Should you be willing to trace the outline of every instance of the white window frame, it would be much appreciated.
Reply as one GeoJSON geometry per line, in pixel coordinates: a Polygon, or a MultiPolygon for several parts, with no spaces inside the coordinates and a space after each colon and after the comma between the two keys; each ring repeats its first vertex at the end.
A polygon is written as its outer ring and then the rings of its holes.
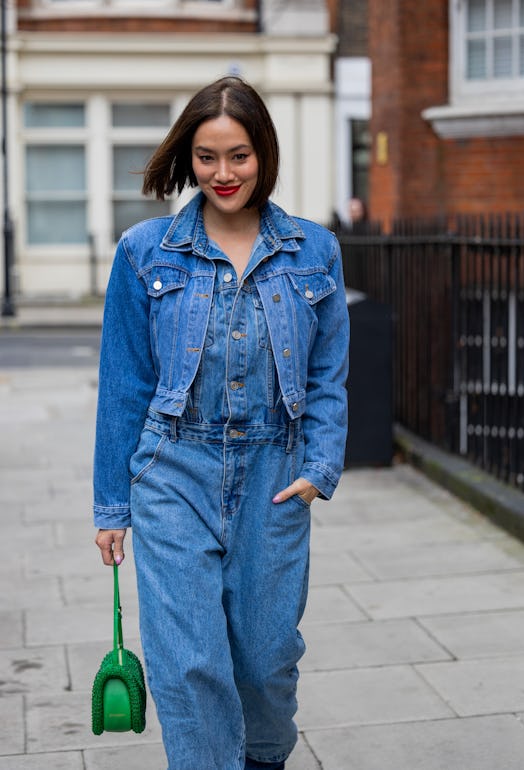
{"type": "MultiPolygon", "coordinates": [[[[499,101],[522,94],[524,86],[524,76],[516,76],[509,78],[490,77],[483,79],[470,79],[466,78],[467,0],[451,0],[449,8],[450,12],[450,95],[452,104],[469,102],[474,103],[487,97],[499,101]]],[[[489,13],[492,12],[494,0],[487,0],[489,13]]],[[[518,0],[513,0],[514,4],[518,6],[518,0]]]]}
{"type": "Polygon", "coordinates": [[[449,25],[450,29],[449,50],[449,104],[430,107],[422,112],[422,117],[430,122],[437,135],[445,139],[462,139],[477,137],[492,137],[521,136],[524,132],[524,77],[469,80],[465,77],[466,55],[466,0],[449,0],[449,25]]]}

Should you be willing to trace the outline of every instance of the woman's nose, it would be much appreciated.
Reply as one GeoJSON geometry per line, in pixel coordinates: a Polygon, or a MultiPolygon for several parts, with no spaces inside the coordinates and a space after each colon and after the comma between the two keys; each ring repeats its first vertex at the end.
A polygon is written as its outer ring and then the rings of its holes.
{"type": "Polygon", "coordinates": [[[216,176],[217,180],[221,182],[225,182],[229,180],[232,176],[231,172],[231,168],[228,159],[222,159],[224,160],[219,160],[218,165],[216,172],[216,176]]]}

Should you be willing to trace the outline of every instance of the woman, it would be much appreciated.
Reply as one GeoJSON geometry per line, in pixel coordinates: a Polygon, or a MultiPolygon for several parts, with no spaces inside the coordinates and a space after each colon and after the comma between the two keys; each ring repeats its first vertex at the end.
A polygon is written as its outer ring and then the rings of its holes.
{"type": "Polygon", "coordinates": [[[96,540],[106,565],[122,562],[125,529],[132,525],[140,608],[140,626],[148,679],[159,717],[170,770],[281,770],[295,743],[297,663],[305,648],[298,627],[307,596],[310,503],[318,495],[330,499],[342,470],[346,434],[348,319],[338,243],[332,234],[312,222],[291,217],[269,200],[278,176],[278,145],[274,125],[260,96],[244,81],[228,76],[204,88],[193,97],[146,167],[143,190],[162,198],[189,185],[200,191],[178,215],[143,221],[124,233],[118,246],[106,298],[102,342],[95,464],[95,525],[100,528],[96,540]]]}

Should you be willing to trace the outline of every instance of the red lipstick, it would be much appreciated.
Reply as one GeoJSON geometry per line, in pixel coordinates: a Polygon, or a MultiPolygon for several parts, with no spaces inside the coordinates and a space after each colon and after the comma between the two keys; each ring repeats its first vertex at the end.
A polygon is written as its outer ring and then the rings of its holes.
{"type": "Polygon", "coordinates": [[[226,187],[222,186],[217,186],[213,187],[213,189],[217,195],[222,196],[229,196],[234,194],[240,189],[240,185],[235,186],[226,187]]]}

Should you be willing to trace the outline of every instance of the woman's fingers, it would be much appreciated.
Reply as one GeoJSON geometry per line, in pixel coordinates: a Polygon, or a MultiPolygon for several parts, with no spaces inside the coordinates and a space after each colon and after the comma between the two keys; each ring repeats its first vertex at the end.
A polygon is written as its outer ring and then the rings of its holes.
{"type": "Polygon", "coordinates": [[[294,495],[298,495],[304,499],[307,503],[311,503],[316,498],[319,493],[319,490],[307,480],[301,477],[299,477],[290,485],[276,494],[273,499],[273,503],[281,503],[288,499],[294,495]]]}
{"type": "Polygon", "coordinates": [[[99,529],[95,541],[101,552],[102,559],[104,564],[110,566],[114,563],[118,565],[122,562],[125,557],[123,544],[126,532],[126,529],[110,530],[99,529]]]}

